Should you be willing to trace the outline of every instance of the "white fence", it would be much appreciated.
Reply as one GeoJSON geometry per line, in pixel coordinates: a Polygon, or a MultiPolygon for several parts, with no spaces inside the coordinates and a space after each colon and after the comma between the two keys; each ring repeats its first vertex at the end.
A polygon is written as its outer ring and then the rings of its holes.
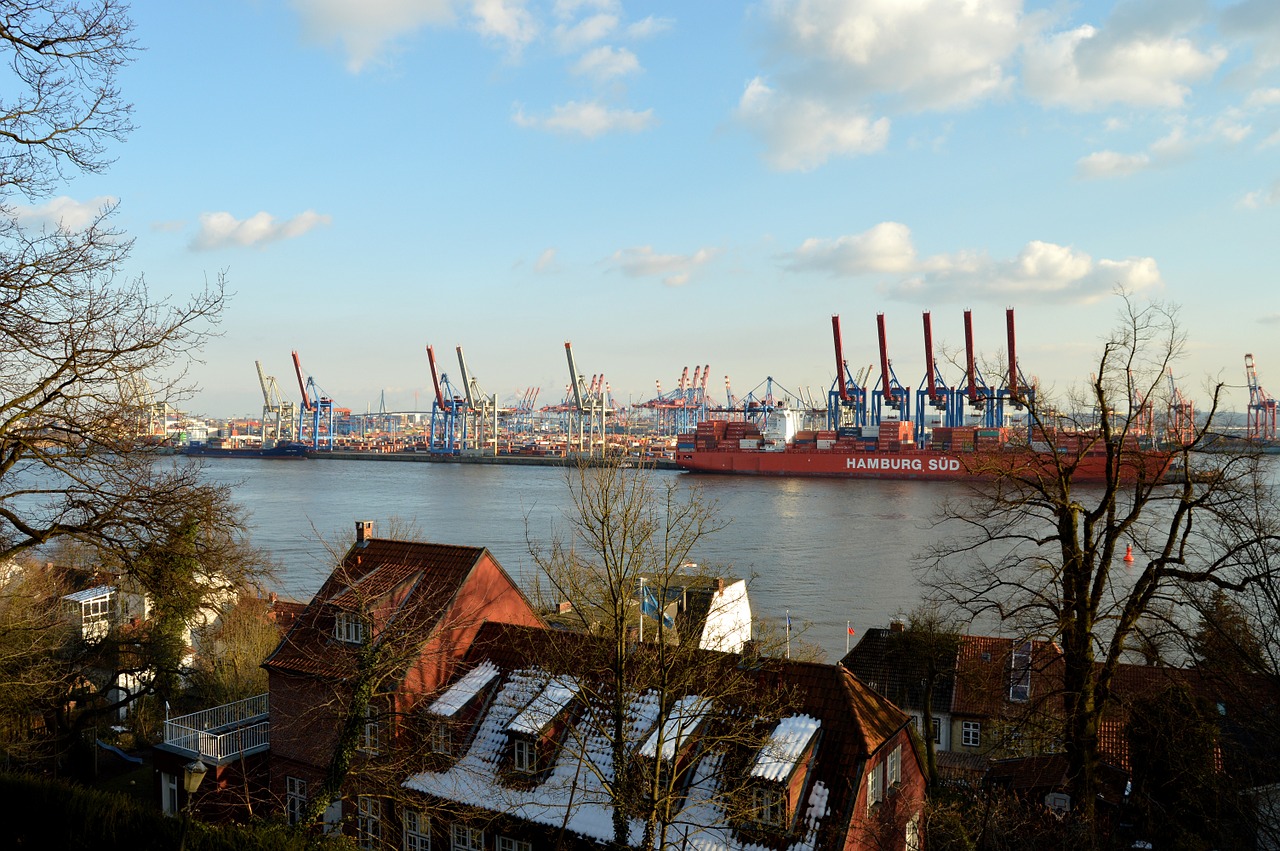
{"type": "Polygon", "coordinates": [[[268,695],[263,694],[229,704],[167,720],[164,727],[164,740],[166,745],[189,753],[194,757],[207,757],[216,761],[235,757],[250,751],[266,748],[269,743],[268,695]]]}

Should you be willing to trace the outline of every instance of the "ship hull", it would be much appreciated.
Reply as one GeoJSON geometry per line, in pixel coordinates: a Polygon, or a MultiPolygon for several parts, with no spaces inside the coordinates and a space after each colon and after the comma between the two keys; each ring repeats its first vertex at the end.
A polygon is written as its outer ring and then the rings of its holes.
{"type": "Polygon", "coordinates": [[[188,445],[184,450],[184,454],[191,457],[212,458],[253,458],[276,459],[301,459],[306,457],[306,447],[302,444],[279,444],[273,447],[265,449],[261,448],[243,447],[235,448],[196,446],[188,445]]]}
{"type": "MultiPolygon", "coordinates": [[[[687,471],[744,475],[939,481],[982,481],[1010,475],[1031,477],[1056,475],[1057,461],[1053,456],[1028,449],[1004,449],[991,451],[954,453],[934,450],[870,451],[849,451],[788,448],[784,450],[723,449],[678,451],[675,460],[678,465],[687,471]]],[[[1129,482],[1141,476],[1148,480],[1158,479],[1166,472],[1170,458],[1166,453],[1144,452],[1126,455],[1120,469],[1120,478],[1129,482]]],[[[1071,461],[1076,464],[1070,478],[1075,482],[1102,482],[1106,480],[1106,454],[1090,454],[1071,461]]]]}

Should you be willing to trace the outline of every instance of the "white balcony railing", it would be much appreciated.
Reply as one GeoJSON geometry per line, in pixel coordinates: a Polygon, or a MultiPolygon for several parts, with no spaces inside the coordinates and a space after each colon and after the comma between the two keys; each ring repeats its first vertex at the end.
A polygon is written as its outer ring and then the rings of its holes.
{"type": "Polygon", "coordinates": [[[268,696],[264,694],[167,720],[164,726],[164,741],[167,746],[187,753],[196,758],[206,757],[216,761],[235,758],[246,753],[267,748],[269,743],[268,696]]]}

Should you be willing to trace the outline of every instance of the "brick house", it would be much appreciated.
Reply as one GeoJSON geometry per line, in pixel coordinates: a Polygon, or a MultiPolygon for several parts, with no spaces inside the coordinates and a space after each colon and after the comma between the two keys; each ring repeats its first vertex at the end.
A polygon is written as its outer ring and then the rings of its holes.
{"type": "MultiPolygon", "coordinates": [[[[676,847],[719,849],[921,848],[920,819],[926,784],[910,738],[909,717],[839,666],[705,652],[696,664],[706,692],[674,696],[664,711],[650,691],[630,696],[627,706],[628,741],[635,744],[633,760],[673,777],[678,793],[666,840],[676,847]],[[746,677],[753,693],[785,696],[760,715],[715,693],[729,676],[746,677]],[[750,735],[724,734],[730,718],[750,729],[750,735]]],[[[444,848],[471,851],[531,851],[537,847],[599,848],[612,839],[614,810],[600,778],[614,776],[598,693],[588,687],[595,671],[566,669],[563,659],[590,659],[593,637],[490,622],[483,627],[455,678],[421,706],[426,729],[447,728],[448,734],[430,733],[420,769],[406,776],[394,813],[381,808],[379,824],[361,823],[358,840],[376,848],[375,838],[404,836],[404,848],[444,848]]],[[[629,823],[633,841],[639,839],[644,826],[634,819],[629,823]]]]}
{"type": "MultiPolygon", "coordinates": [[[[418,703],[451,679],[484,620],[503,620],[537,629],[546,627],[523,594],[486,548],[394,541],[373,537],[372,522],[358,522],[356,542],[267,660],[271,725],[270,795],[296,821],[310,795],[327,773],[354,688],[362,684],[372,693],[360,740],[361,759],[392,748],[418,703]]],[[[341,802],[332,803],[325,821],[336,822],[345,815],[341,802]]]]}

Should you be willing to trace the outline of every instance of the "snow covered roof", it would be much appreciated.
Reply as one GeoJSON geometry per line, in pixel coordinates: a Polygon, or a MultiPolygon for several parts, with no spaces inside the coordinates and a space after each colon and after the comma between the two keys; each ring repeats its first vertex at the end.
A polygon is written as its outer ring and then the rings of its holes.
{"type": "Polygon", "coordinates": [[[65,595],[63,599],[69,602],[76,603],[82,603],[107,597],[114,593],[116,589],[112,586],[106,585],[101,585],[65,595]]]}
{"type": "Polygon", "coordinates": [[[572,679],[551,679],[541,691],[507,727],[507,731],[535,735],[539,734],[569,703],[578,691],[578,683],[572,679]]]}
{"type": "Polygon", "coordinates": [[[766,744],[759,753],[752,770],[752,776],[774,781],[782,781],[789,776],[820,726],[819,721],[807,715],[797,715],[783,718],[775,728],[766,744]]]}
{"type": "Polygon", "coordinates": [[[688,695],[675,702],[661,725],[655,728],[640,750],[640,756],[653,758],[657,751],[659,739],[662,743],[662,759],[668,760],[672,759],[677,749],[681,747],[709,712],[709,702],[696,695],[688,695]]]}
{"type": "Polygon", "coordinates": [[[486,661],[470,671],[451,686],[431,704],[427,711],[433,715],[441,717],[451,717],[471,700],[500,673],[492,662],[486,661]]]}

